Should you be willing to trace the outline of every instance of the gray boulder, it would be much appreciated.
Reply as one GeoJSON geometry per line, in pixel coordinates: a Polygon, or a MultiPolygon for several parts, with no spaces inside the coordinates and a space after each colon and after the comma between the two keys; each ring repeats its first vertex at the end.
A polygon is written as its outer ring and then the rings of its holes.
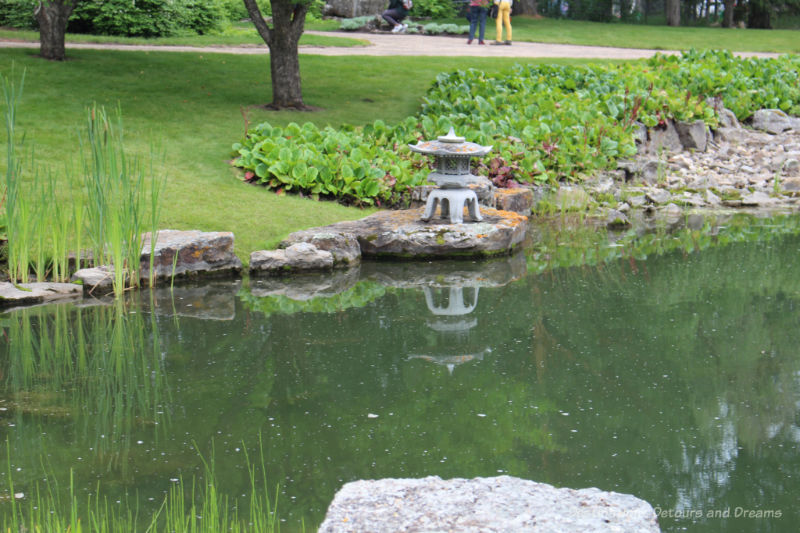
{"type": "Polygon", "coordinates": [[[370,15],[377,15],[383,12],[388,4],[385,0],[327,0],[323,10],[326,15],[347,18],[352,18],[370,15]]]}
{"type": "Polygon", "coordinates": [[[40,282],[15,284],[8,282],[0,282],[0,308],[6,308],[18,306],[26,306],[73,299],[82,299],[83,289],[79,284],[67,283],[40,282]]]}
{"type": "Polygon", "coordinates": [[[663,126],[654,128],[649,130],[649,142],[646,152],[653,154],[659,154],[663,151],[670,152],[678,152],[684,148],[677,130],[674,124],[671,120],[666,120],[663,126]]]}
{"type": "Polygon", "coordinates": [[[778,201],[767,193],[760,191],[755,191],[753,192],[742,196],[741,201],[741,205],[746,206],[755,206],[757,207],[774,205],[778,201]]]}
{"type": "MultiPolygon", "coordinates": [[[[241,262],[234,253],[234,235],[230,232],[203,232],[196,230],[162,230],[157,232],[156,241],[153,256],[155,279],[169,279],[173,277],[190,277],[227,274],[231,275],[239,273],[242,266],[241,262]]],[[[147,232],[144,236],[140,267],[141,279],[146,281],[149,277],[151,246],[151,234],[147,232]]]]}
{"type": "Polygon", "coordinates": [[[755,112],[751,120],[752,128],[761,130],[771,134],[778,134],[791,129],[793,125],[790,117],[782,111],[777,109],[763,109],[755,112]]]}
{"type": "Polygon", "coordinates": [[[303,242],[308,243],[314,246],[319,250],[327,251],[332,254],[334,267],[349,267],[360,263],[361,257],[361,250],[356,236],[352,233],[344,233],[324,231],[314,228],[312,229],[299,231],[291,234],[283,241],[279,245],[280,248],[287,248],[295,244],[303,242]]]}
{"type": "Polygon", "coordinates": [[[654,509],[646,502],[631,495],[603,491],[593,488],[578,490],[563,488],[507,476],[485,478],[445,480],[432,476],[422,479],[388,479],[347,483],[337,493],[320,528],[319,533],[394,531],[457,531],[461,533],[507,532],[556,533],[606,533],[610,531],[637,533],[660,532],[654,509]]]}
{"type": "Polygon", "coordinates": [[[705,201],[714,208],[720,205],[722,201],[714,192],[710,190],[705,190],[705,201]]]}
{"type": "Polygon", "coordinates": [[[749,130],[739,127],[721,127],[714,131],[715,140],[718,142],[725,143],[741,144],[747,142],[750,138],[749,130]]]}
{"type": "Polygon", "coordinates": [[[646,126],[642,123],[637,121],[633,125],[633,130],[634,140],[637,148],[637,152],[641,153],[646,150],[647,146],[648,136],[648,130],[646,126]]]}
{"type": "Polygon", "coordinates": [[[284,249],[257,251],[252,253],[250,257],[250,274],[264,273],[273,275],[277,274],[307,271],[329,270],[333,268],[334,260],[331,252],[317,249],[315,245],[305,242],[299,242],[284,249]]]}
{"type": "Polygon", "coordinates": [[[509,211],[524,215],[530,215],[533,202],[533,193],[529,188],[523,187],[518,188],[498,188],[494,190],[495,208],[504,211],[509,211]]]}
{"type": "Polygon", "coordinates": [[[663,189],[654,188],[647,190],[645,196],[648,201],[653,204],[658,205],[666,204],[670,202],[672,198],[672,196],[669,191],[663,189]]]}
{"type": "MultiPolygon", "coordinates": [[[[352,234],[357,238],[363,257],[426,258],[454,258],[499,255],[508,253],[523,242],[527,226],[527,217],[511,212],[481,207],[483,221],[457,224],[441,223],[445,220],[437,218],[425,223],[421,220],[422,208],[397,211],[381,211],[359,220],[342,222],[316,229],[317,232],[352,234]]],[[[251,255],[251,270],[253,265],[251,255]]]]}
{"type": "Polygon", "coordinates": [[[98,296],[113,291],[113,280],[114,272],[112,267],[104,265],[101,266],[81,269],[75,272],[71,278],[72,281],[81,283],[86,294],[93,294],[98,296]]]}
{"type": "Polygon", "coordinates": [[[631,223],[627,216],[621,211],[616,209],[611,209],[606,212],[604,217],[606,226],[613,228],[617,228],[630,227],[631,223]]]}
{"type": "Polygon", "coordinates": [[[683,148],[705,152],[707,148],[708,142],[709,130],[704,121],[698,120],[691,123],[681,122],[676,122],[675,127],[683,148]]]}
{"type": "Polygon", "coordinates": [[[721,108],[718,113],[719,127],[738,129],[736,128],[742,128],[735,114],[730,110],[726,108],[721,108]]]}

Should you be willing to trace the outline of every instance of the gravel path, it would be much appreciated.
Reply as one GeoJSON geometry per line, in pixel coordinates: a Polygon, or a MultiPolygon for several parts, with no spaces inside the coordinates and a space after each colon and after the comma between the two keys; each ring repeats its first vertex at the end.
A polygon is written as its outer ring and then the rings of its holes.
{"type": "MultiPolygon", "coordinates": [[[[637,59],[650,57],[660,51],[656,50],[519,42],[515,42],[512,46],[478,45],[474,42],[468,46],[464,37],[427,36],[407,34],[332,32],[309,32],[309,34],[349,37],[367,40],[371,43],[365,46],[345,47],[300,46],[300,54],[340,56],[346,55],[389,56],[395,55],[412,56],[446,56],[560,58],[637,59]]],[[[85,43],[67,43],[67,49],[92,49],[216,53],[239,54],[268,54],[267,46],[220,46],[204,47],[153,45],[132,45],[85,43]]],[[[0,48],[38,48],[38,42],[27,42],[0,40],[0,48]]],[[[780,54],[754,53],[736,54],[748,57],[776,57],[780,54]]],[[[661,50],[662,53],[674,54],[679,52],[661,50]]]]}

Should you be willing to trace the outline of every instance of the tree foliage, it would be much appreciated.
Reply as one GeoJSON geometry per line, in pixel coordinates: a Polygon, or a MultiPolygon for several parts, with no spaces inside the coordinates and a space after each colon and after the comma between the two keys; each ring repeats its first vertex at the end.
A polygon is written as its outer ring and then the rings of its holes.
{"type": "Polygon", "coordinates": [[[707,24],[719,24],[726,28],[741,25],[753,28],[771,28],[780,17],[797,17],[800,13],[800,0],[725,0],[721,1],[713,0],[570,0],[551,0],[537,3],[538,12],[548,17],[555,17],[603,22],[618,20],[629,22],[657,23],[662,22],[671,26],[707,24]]]}

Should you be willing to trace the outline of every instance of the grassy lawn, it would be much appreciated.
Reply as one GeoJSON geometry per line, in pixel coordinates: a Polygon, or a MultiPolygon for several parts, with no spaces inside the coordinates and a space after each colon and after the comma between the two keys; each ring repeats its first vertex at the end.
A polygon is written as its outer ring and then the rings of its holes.
{"type": "MultiPolygon", "coordinates": [[[[743,52],[800,53],[800,30],[764,30],[685,27],[672,28],[665,25],[635,25],[616,23],[600,23],[559,19],[537,19],[519,16],[512,20],[514,40],[547,43],[603,46],[669,50],[701,49],[712,48],[743,52]]],[[[68,42],[181,45],[198,46],[225,45],[263,45],[262,41],[250,23],[235,23],[222,34],[150,39],[69,34],[67,38],[68,42]]],[[[321,36],[305,34],[301,39],[301,45],[339,46],[356,46],[364,43],[359,37],[367,38],[367,34],[347,33],[347,37],[341,36],[321,36]]],[[[0,39],[38,40],[38,32],[0,29],[0,39]]],[[[308,21],[305,28],[311,30],[334,31],[338,29],[339,22],[332,20],[308,21]]],[[[488,36],[493,36],[494,21],[488,20],[487,25],[488,36]]],[[[462,18],[446,21],[462,25],[467,22],[462,18]]]]}
{"type": "MultiPolygon", "coordinates": [[[[519,16],[512,19],[513,34],[514,40],[546,43],[668,50],[709,49],[725,49],[741,52],[759,52],[800,53],[800,31],[786,30],[731,29],[694,27],[677,27],[590,22],[559,19],[536,19],[524,16],[519,16]]],[[[490,19],[487,23],[487,35],[494,36],[494,21],[490,19]]],[[[448,21],[461,25],[466,21],[462,18],[448,21]]]]}
{"type": "MultiPolygon", "coordinates": [[[[61,63],[42,61],[32,50],[0,49],[0,72],[9,75],[13,63],[17,73],[26,69],[25,92],[18,110],[18,131],[26,134],[26,149],[35,148],[36,163],[59,171],[65,164],[77,167],[78,136],[85,128],[87,107],[95,102],[108,108],[121,107],[126,128],[126,142],[132,152],[146,157],[153,142],[166,151],[166,163],[157,170],[167,175],[161,228],[235,232],[237,252],[245,262],[253,250],[271,248],[291,231],[366,216],[370,211],[291,196],[278,196],[259,187],[243,184],[227,161],[232,157],[231,144],[243,137],[246,116],[251,126],[266,120],[274,124],[311,121],[319,125],[362,124],[381,118],[390,124],[418,111],[421,97],[439,72],[470,67],[496,71],[517,62],[511,59],[443,58],[435,63],[426,58],[395,57],[391,62],[379,57],[326,57],[301,55],[305,102],[322,109],[312,113],[264,111],[255,107],[270,101],[268,57],[202,53],[130,52],[79,50],[70,52],[70,60],[61,63]]],[[[0,161],[0,174],[4,172],[5,156],[0,161]]],[[[4,143],[5,129],[1,129],[0,136],[4,143]]]]}
{"type": "MultiPolygon", "coordinates": [[[[153,38],[76,34],[67,34],[66,38],[67,42],[80,43],[108,43],[138,45],[144,44],[151,45],[210,46],[234,46],[265,45],[251,23],[236,23],[222,33],[216,34],[153,38]]],[[[352,47],[365,44],[365,41],[357,36],[349,37],[304,34],[301,38],[299,45],[352,47]]],[[[0,39],[31,41],[39,41],[38,31],[20,30],[5,28],[0,28],[0,39]]],[[[306,29],[331,30],[338,30],[338,24],[333,21],[308,22],[306,29]]]]}
{"type": "Polygon", "coordinates": [[[527,17],[516,17],[513,22],[514,38],[527,41],[634,48],[663,49],[667,50],[708,49],[727,49],[733,51],[800,53],[800,32],[791,30],[724,29],[720,28],[678,27],[640,25],[608,24],[579,21],[555,20],[537,20],[527,17]]]}
{"type": "MultiPolygon", "coordinates": [[[[391,124],[419,111],[422,96],[439,72],[472,67],[492,72],[506,68],[520,59],[451,57],[438,59],[406,57],[326,57],[301,55],[305,103],[321,109],[311,113],[265,111],[257,107],[270,101],[268,54],[251,56],[204,53],[123,52],[72,50],[68,62],[50,63],[37,58],[34,50],[0,49],[0,72],[9,75],[13,63],[17,73],[26,69],[26,90],[18,112],[18,131],[25,132],[27,150],[35,149],[36,163],[59,171],[65,165],[78,166],[79,134],[84,129],[86,108],[95,102],[110,108],[121,106],[126,126],[126,139],[131,151],[145,157],[154,143],[164,148],[166,162],[157,170],[168,177],[162,227],[179,229],[230,230],[236,234],[238,254],[246,261],[251,251],[272,247],[291,231],[364,216],[368,211],[290,196],[279,196],[256,187],[243,184],[228,163],[232,156],[231,145],[243,136],[246,121],[251,126],[266,120],[276,125],[310,121],[318,125],[364,124],[380,118],[391,124]]],[[[584,44],[629,45],[670,48],[715,46],[743,50],[797,51],[797,32],[611,25],[515,17],[515,38],[584,44]]],[[[215,36],[201,36],[182,41],[156,40],[171,44],[224,44],[215,36]]],[[[239,40],[254,37],[254,30],[238,26],[239,40]]],[[[1,158],[0,173],[4,171],[5,159],[1,158]]],[[[521,60],[526,62],[548,62],[552,60],[521,60]]]]}

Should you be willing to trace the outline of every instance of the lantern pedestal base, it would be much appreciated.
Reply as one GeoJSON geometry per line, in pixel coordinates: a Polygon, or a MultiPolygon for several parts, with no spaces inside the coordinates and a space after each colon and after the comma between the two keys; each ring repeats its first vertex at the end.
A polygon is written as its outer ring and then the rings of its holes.
{"type": "Polygon", "coordinates": [[[438,189],[431,192],[427,199],[423,215],[420,217],[424,221],[429,221],[434,215],[436,211],[437,205],[440,205],[441,218],[449,218],[452,224],[459,224],[463,222],[463,213],[464,207],[467,207],[469,215],[474,221],[479,221],[483,220],[478,207],[478,199],[476,193],[470,189],[438,189]]]}

